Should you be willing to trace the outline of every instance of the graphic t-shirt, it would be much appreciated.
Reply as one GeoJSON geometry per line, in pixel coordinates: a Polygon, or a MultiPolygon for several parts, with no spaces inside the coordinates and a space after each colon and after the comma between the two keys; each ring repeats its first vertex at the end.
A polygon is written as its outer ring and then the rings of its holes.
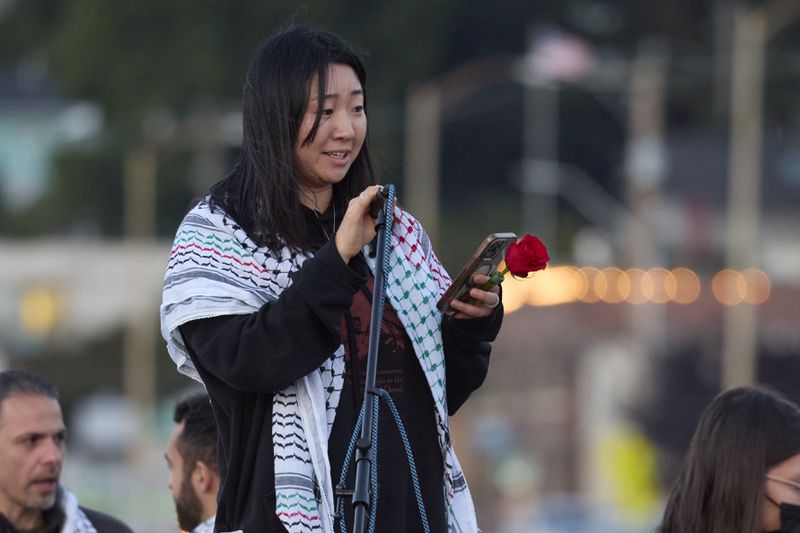
{"type": "MultiPolygon", "coordinates": [[[[442,488],[443,463],[436,431],[433,398],[410,340],[393,308],[388,303],[384,305],[375,385],[389,392],[401,417],[412,448],[419,478],[427,517],[432,531],[446,531],[444,496],[442,488]]],[[[342,342],[345,348],[346,375],[340,401],[329,441],[329,453],[334,483],[338,483],[347,447],[353,432],[363,400],[368,350],[372,294],[375,279],[370,278],[366,286],[355,295],[350,312],[344,315],[342,327],[342,342]]],[[[409,531],[422,530],[419,514],[404,448],[392,414],[388,406],[382,400],[379,415],[378,446],[378,475],[379,493],[377,521],[380,531],[409,531]]],[[[354,489],[355,465],[352,459],[346,485],[347,489],[354,489]]],[[[345,505],[348,527],[352,526],[352,508],[350,498],[345,498],[345,505]]]]}

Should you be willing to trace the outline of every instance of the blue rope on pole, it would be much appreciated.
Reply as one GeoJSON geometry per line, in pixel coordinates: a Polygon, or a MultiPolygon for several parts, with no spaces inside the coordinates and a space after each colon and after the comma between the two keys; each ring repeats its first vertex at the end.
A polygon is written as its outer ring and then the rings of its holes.
{"type": "MultiPolygon", "coordinates": [[[[431,533],[423,500],[412,448],[399,413],[389,393],[385,389],[376,388],[375,393],[386,402],[389,407],[400,435],[405,451],[420,516],[425,533],[431,533]]],[[[369,529],[370,533],[375,533],[378,493],[377,473],[378,425],[379,402],[375,402],[374,407],[373,428],[375,439],[370,450],[372,463],[370,474],[371,488],[369,529]]],[[[339,481],[339,486],[343,486],[346,481],[346,475],[352,458],[360,428],[363,421],[364,408],[363,405],[347,450],[339,481]]],[[[346,533],[347,529],[344,515],[343,500],[339,499],[337,503],[337,514],[339,514],[339,525],[342,533],[346,533]]]]}
{"type": "Polygon", "coordinates": [[[370,450],[370,458],[371,462],[370,477],[371,490],[370,499],[370,512],[368,529],[369,533],[374,533],[376,524],[378,495],[378,469],[377,452],[378,448],[379,400],[373,403],[373,432],[372,430],[373,440],[370,450]]]}
{"type": "MultiPolygon", "coordinates": [[[[425,533],[430,533],[430,529],[421,492],[418,475],[410,443],[399,413],[389,393],[383,389],[375,388],[373,392],[377,395],[377,400],[382,398],[389,407],[401,437],[406,454],[420,516],[425,533]]],[[[377,466],[379,401],[374,401],[373,406],[373,415],[372,430],[373,441],[370,448],[370,485],[371,489],[370,500],[369,533],[375,533],[376,524],[378,495],[378,470],[377,466]]],[[[338,486],[343,487],[346,482],[346,477],[353,455],[364,418],[365,406],[362,405],[352,436],[348,445],[339,480],[338,486]]],[[[391,232],[394,217],[395,186],[387,185],[388,192],[385,213],[384,250],[390,250],[391,232]]],[[[337,500],[336,511],[339,516],[339,526],[342,533],[347,533],[343,498],[337,500]]],[[[383,280],[384,290],[386,283],[386,274],[390,270],[389,253],[385,253],[382,268],[384,273],[383,280]]],[[[383,321],[383,300],[378,311],[379,322],[383,321]]]]}
{"type": "Polygon", "coordinates": [[[402,440],[406,454],[413,485],[418,508],[425,533],[430,533],[430,529],[424,504],[421,493],[421,489],[411,446],[401,418],[393,401],[389,393],[383,389],[376,389],[376,393],[385,400],[391,411],[402,440]]]}
{"type": "MultiPolygon", "coordinates": [[[[337,487],[344,487],[346,482],[346,477],[355,448],[364,416],[364,407],[362,406],[348,446],[340,475],[339,482],[337,487]]],[[[336,502],[336,512],[339,516],[339,522],[341,533],[347,533],[344,509],[344,498],[338,498],[336,502]]]]}

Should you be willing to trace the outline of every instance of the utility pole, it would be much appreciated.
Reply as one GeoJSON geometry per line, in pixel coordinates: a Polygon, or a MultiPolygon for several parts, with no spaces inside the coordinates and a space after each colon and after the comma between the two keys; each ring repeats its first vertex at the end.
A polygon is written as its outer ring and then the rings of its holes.
{"type": "MultiPolygon", "coordinates": [[[[662,264],[658,246],[659,238],[657,231],[661,191],[666,165],[664,136],[665,122],[664,115],[666,88],[666,49],[660,41],[647,40],[640,44],[630,67],[629,106],[629,132],[626,153],[626,176],[628,203],[632,214],[627,227],[628,262],[631,266],[646,269],[653,268],[662,264]]],[[[641,355],[650,356],[654,346],[664,339],[664,306],[648,303],[630,306],[630,321],[632,337],[637,341],[637,350],[641,355]]]]}
{"type": "MultiPolygon", "coordinates": [[[[140,424],[137,441],[130,449],[129,461],[134,465],[140,464],[151,450],[153,423],[151,414],[156,402],[156,360],[155,344],[156,340],[155,309],[143,310],[131,305],[130,315],[123,336],[123,386],[126,398],[133,402],[140,424]]],[[[144,144],[129,150],[124,163],[124,232],[126,244],[130,247],[142,242],[153,241],[156,233],[156,187],[157,155],[154,147],[144,144]]]]}
{"type": "Polygon", "coordinates": [[[442,103],[439,83],[431,82],[411,89],[408,94],[406,103],[407,125],[405,133],[405,203],[425,226],[432,243],[437,244],[439,233],[440,163],[441,127],[442,103]]]}
{"type": "MultiPolygon", "coordinates": [[[[537,235],[550,246],[555,247],[558,227],[559,163],[559,102],[560,82],[554,67],[541,58],[541,37],[535,28],[531,28],[528,33],[527,49],[525,60],[526,69],[523,73],[523,164],[521,214],[521,233],[529,232],[537,235]]],[[[557,34],[550,39],[557,42],[557,34]]]]}
{"type": "MultiPolygon", "coordinates": [[[[159,158],[165,154],[189,151],[195,154],[195,175],[204,181],[210,181],[221,176],[223,172],[223,150],[226,146],[238,144],[242,139],[228,137],[225,126],[227,115],[217,112],[204,112],[146,135],[141,143],[128,149],[124,163],[124,191],[123,230],[127,248],[132,249],[138,244],[151,242],[156,239],[157,183],[157,167],[159,158]]],[[[127,399],[133,403],[140,416],[140,433],[128,459],[135,465],[151,452],[154,419],[152,414],[156,403],[156,366],[158,329],[157,324],[158,301],[154,295],[148,295],[146,302],[130,306],[127,325],[123,337],[123,387],[127,399]]],[[[133,264],[128,280],[136,280],[133,264]]]]}
{"type": "MultiPolygon", "coordinates": [[[[791,23],[800,18],[800,2],[796,0],[773,0],[752,9],[738,3],[733,17],[732,80],[730,106],[731,122],[730,131],[728,217],[726,247],[727,268],[738,270],[755,265],[758,259],[760,219],[760,200],[763,130],[763,101],[766,51],[769,40],[791,23]]],[[[724,326],[722,380],[725,389],[754,383],[756,379],[757,359],[757,309],[751,305],[742,303],[726,307],[724,326]]]]}

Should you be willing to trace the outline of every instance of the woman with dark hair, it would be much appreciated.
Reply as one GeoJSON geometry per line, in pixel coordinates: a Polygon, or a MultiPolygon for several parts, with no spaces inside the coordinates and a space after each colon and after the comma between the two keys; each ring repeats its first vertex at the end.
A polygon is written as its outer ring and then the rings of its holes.
{"type": "Polygon", "coordinates": [[[725,533],[800,532],[800,409],[778,393],[764,388],[738,388],[720,394],[707,408],[701,418],[691,443],[686,461],[670,495],[659,532],[664,533],[725,533]]]}
{"type": "MultiPolygon", "coordinates": [[[[217,531],[333,531],[334,489],[342,475],[352,489],[353,470],[342,473],[348,443],[355,427],[363,394],[375,261],[369,252],[376,233],[369,207],[378,192],[366,144],[367,116],[366,75],[361,61],[337,36],[305,27],[291,27],[266,40],[252,61],[244,86],[242,150],[231,173],[188,213],[178,230],[165,278],[160,320],[169,351],[180,371],[205,383],[219,427],[219,466],[222,479],[216,523],[217,531]]],[[[421,225],[405,210],[394,207],[377,378],[377,385],[392,394],[414,453],[425,511],[431,531],[477,531],[473,504],[451,442],[448,419],[485,379],[491,346],[503,320],[498,289],[472,289],[473,305],[454,301],[455,317],[443,316],[434,306],[451,281],[436,257],[421,225]]],[[[379,482],[377,525],[381,532],[421,530],[421,517],[405,462],[405,452],[386,408],[378,415],[384,432],[378,448],[379,482]]],[[[479,284],[488,278],[478,275],[472,280],[479,284]]]]}

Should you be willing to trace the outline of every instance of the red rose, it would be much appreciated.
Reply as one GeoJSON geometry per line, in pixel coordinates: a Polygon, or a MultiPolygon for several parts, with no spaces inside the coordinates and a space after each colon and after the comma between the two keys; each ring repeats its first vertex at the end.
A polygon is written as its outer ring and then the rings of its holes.
{"type": "Polygon", "coordinates": [[[547,252],[545,245],[536,237],[527,233],[519,242],[510,244],[505,256],[506,269],[514,276],[525,277],[531,272],[544,269],[550,258],[547,252]]]}

